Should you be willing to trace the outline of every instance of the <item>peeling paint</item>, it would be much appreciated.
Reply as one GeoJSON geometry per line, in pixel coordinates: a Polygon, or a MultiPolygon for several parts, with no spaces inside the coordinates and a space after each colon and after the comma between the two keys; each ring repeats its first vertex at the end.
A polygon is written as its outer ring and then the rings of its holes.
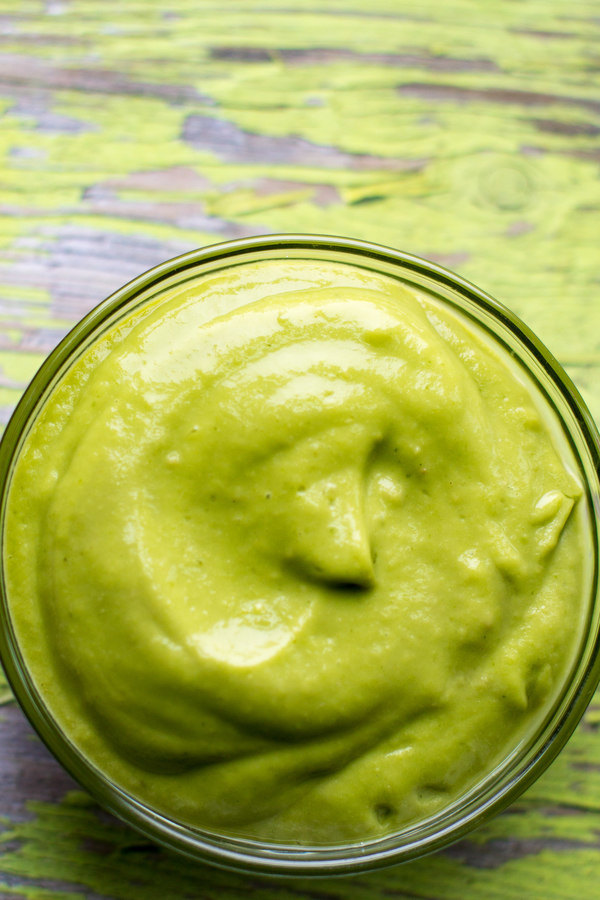
{"type": "Polygon", "coordinates": [[[7,682],[4,673],[0,667],[0,706],[5,704],[9,702],[13,699],[12,694],[7,682]]]}

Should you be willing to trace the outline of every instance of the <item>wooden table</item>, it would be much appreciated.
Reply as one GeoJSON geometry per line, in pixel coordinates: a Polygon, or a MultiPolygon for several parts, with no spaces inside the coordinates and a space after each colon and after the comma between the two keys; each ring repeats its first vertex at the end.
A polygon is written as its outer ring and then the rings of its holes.
{"type": "MultiPolygon", "coordinates": [[[[291,0],[1,0],[0,5],[0,416],[4,423],[31,375],[73,322],[115,288],[146,268],[187,249],[242,235],[286,231],[343,234],[370,239],[440,261],[484,287],[524,317],[564,364],[596,416],[600,417],[600,0],[291,0]]],[[[163,853],[97,809],[50,757],[0,683],[0,897],[177,900],[181,898],[361,898],[584,900],[600,897],[600,702],[596,700],[569,745],[545,776],[514,806],[458,845],[418,863],[348,880],[271,882],[195,866],[163,853]]]]}

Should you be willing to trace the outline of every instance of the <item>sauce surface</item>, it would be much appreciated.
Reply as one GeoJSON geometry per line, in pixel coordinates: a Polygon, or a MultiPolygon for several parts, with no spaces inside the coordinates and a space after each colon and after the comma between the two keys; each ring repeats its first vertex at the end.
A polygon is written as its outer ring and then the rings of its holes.
{"type": "Polygon", "coordinates": [[[539,724],[570,668],[582,628],[585,538],[578,508],[581,489],[526,378],[477,328],[438,301],[392,280],[345,265],[292,261],[247,264],[174,287],[106,332],[76,361],[50,395],[24,443],[13,477],[4,538],[8,589],[19,643],[41,694],[65,732],[106,776],[161,812],[199,827],[260,838],[311,843],[367,839],[424,819],[460,796],[539,724]]]}

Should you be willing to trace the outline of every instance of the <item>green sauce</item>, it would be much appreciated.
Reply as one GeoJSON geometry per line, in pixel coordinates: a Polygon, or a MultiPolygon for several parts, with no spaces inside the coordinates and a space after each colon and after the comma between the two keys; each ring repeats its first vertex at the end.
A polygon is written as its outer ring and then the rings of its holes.
{"type": "Polygon", "coordinates": [[[196,279],[165,293],[107,331],[80,356],[50,395],[24,443],[13,477],[5,537],[9,597],[20,645],[40,692],[65,732],[106,776],[159,811],[208,830],[305,843],[365,839],[422,820],[466,791],[538,725],[573,662],[583,618],[584,543],[579,484],[524,374],[477,329],[442,303],[350,266],[290,261],[252,264],[196,279]]]}

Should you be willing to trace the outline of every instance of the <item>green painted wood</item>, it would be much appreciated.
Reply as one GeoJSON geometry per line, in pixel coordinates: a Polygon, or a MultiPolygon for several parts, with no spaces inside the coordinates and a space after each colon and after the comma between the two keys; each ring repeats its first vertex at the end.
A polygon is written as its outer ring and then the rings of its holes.
{"type": "MultiPolygon", "coordinates": [[[[598,419],[600,410],[600,0],[336,0],[45,0],[1,0],[0,19],[0,422],[5,422],[32,373],[73,322],[116,287],[155,263],[193,247],[241,235],[296,230],[364,237],[438,260],[484,287],[524,317],[566,367],[598,419]]],[[[600,895],[600,698],[550,771],[515,806],[448,851],[410,865],[346,881],[276,882],[221,873],[165,855],[100,811],[78,790],[37,741],[0,677],[0,898],[145,900],[179,898],[359,898],[594,900],[600,895]]]]}

